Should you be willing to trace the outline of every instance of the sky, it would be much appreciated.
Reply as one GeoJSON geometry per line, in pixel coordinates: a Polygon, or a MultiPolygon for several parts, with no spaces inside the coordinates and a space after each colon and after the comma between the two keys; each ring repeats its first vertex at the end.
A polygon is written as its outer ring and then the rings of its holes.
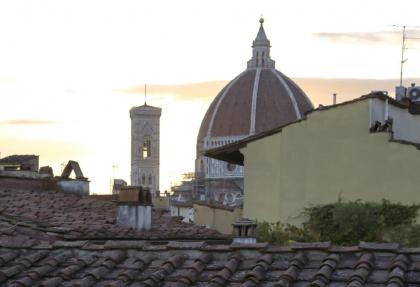
{"type": "MultiPolygon", "coordinates": [[[[251,54],[251,44],[259,28],[258,20],[263,14],[265,31],[272,44],[271,56],[276,62],[276,68],[297,81],[311,98],[315,105],[328,103],[333,92],[338,92],[339,101],[355,97],[374,89],[390,89],[398,83],[401,48],[401,29],[392,25],[408,25],[407,34],[410,38],[420,37],[418,14],[420,1],[375,1],[371,0],[333,1],[286,0],[282,1],[217,1],[177,1],[124,1],[0,0],[0,151],[2,157],[12,154],[38,154],[42,165],[50,165],[58,175],[64,161],[78,160],[86,176],[91,179],[91,191],[95,193],[109,193],[111,177],[129,180],[130,152],[130,129],[129,108],[144,104],[143,85],[148,84],[148,104],[162,107],[161,128],[161,190],[168,189],[170,185],[179,180],[182,173],[192,171],[194,166],[196,136],[206,109],[221,88],[243,70],[251,54]]],[[[419,76],[420,58],[420,40],[408,39],[404,72],[406,85],[419,76]]]]}

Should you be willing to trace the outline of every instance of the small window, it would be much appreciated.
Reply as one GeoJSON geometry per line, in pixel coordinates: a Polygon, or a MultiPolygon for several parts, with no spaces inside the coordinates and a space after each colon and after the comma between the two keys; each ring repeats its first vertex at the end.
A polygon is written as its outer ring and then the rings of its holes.
{"type": "Polygon", "coordinates": [[[142,149],[142,153],[143,159],[145,159],[150,158],[151,154],[151,145],[150,140],[146,140],[143,142],[142,149]]]}

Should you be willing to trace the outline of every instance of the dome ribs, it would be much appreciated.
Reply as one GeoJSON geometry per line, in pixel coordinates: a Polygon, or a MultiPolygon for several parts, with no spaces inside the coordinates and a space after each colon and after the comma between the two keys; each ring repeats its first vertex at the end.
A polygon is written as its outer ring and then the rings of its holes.
{"type": "Polygon", "coordinates": [[[220,99],[214,111],[213,121],[210,123],[208,135],[213,137],[224,136],[229,136],[249,134],[249,130],[251,118],[251,114],[252,96],[256,73],[254,69],[253,71],[247,71],[238,78],[231,82],[231,86],[226,90],[224,95],[220,99]]]}
{"type": "Polygon", "coordinates": [[[298,119],[286,90],[275,74],[275,70],[265,70],[262,71],[260,79],[258,96],[256,106],[256,134],[296,121],[298,119]]]}
{"type": "Polygon", "coordinates": [[[210,105],[202,121],[197,139],[197,150],[201,152],[204,148],[204,138],[223,137],[245,136],[257,134],[292,123],[304,117],[306,112],[314,108],[310,100],[300,87],[289,78],[273,68],[255,68],[246,70],[225,86],[219,93],[210,105]]]}
{"type": "Polygon", "coordinates": [[[301,88],[293,81],[288,77],[279,71],[276,71],[276,73],[283,77],[288,85],[289,87],[292,91],[294,95],[300,111],[302,115],[302,116],[308,111],[314,108],[312,103],[309,98],[301,88]]]}

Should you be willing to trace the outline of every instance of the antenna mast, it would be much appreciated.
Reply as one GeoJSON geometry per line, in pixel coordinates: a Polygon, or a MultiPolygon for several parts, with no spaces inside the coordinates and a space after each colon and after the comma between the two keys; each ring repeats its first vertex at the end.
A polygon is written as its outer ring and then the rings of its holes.
{"type": "Polygon", "coordinates": [[[402,48],[401,53],[400,70],[400,86],[402,86],[403,70],[403,66],[407,59],[404,59],[405,50],[406,50],[405,44],[406,38],[406,30],[407,26],[406,25],[400,26],[402,25],[392,25],[393,27],[402,28],[402,48]]]}
{"type": "Polygon", "coordinates": [[[147,105],[147,87],[145,83],[144,88],[144,105],[147,105]]]}
{"type": "Polygon", "coordinates": [[[400,70],[400,86],[402,86],[403,70],[403,66],[407,59],[404,59],[404,54],[406,47],[405,49],[406,32],[406,27],[404,24],[403,28],[402,43],[401,59],[400,70]]]}
{"type": "Polygon", "coordinates": [[[419,39],[417,38],[413,38],[407,37],[406,32],[406,28],[413,28],[418,29],[420,28],[419,26],[393,25],[393,27],[403,28],[402,29],[402,48],[401,53],[400,72],[400,86],[402,86],[403,73],[403,69],[404,63],[409,59],[404,59],[405,50],[407,49],[406,44],[406,39],[419,39]]]}

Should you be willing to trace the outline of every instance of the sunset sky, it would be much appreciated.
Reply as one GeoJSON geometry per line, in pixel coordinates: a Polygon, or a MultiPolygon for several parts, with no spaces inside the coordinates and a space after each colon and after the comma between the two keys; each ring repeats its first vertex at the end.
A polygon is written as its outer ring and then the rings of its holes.
{"type": "MultiPolygon", "coordinates": [[[[52,165],[56,174],[60,173],[62,163],[71,159],[79,161],[86,176],[92,180],[91,192],[107,194],[112,176],[129,180],[130,156],[130,129],[129,108],[143,103],[143,85],[148,84],[148,104],[162,107],[161,130],[161,190],[169,188],[170,184],[179,180],[180,174],[194,170],[195,140],[201,120],[208,106],[219,90],[246,67],[246,62],[251,56],[251,44],[259,28],[258,20],[262,14],[265,19],[265,30],[272,44],[271,56],[276,62],[276,68],[297,81],[307,93],[315,105],[330,103],[330,94],[337,92],[341,101],[359,96],[372,90],[390,90],[398,83],[401,48],[401,30],[391,25],[419,26],[420,1],[373,1],[369,0],[333,1],[292,0],[288,1],[181,1],[106,1],[46,0],[38,1],[0,0],[0,147],[1,157],[13,154],[39,154],[42,165],[52,165]],[[353,79],[373,79],[377,81],[353,79]]],[[[420,40],[408,39],[404,74],[411,78],[420,78],[420,40]]],[[[420,37],[420,29],[408,28],[408,37],[420,37]]],[[[408,84],[414,79],[407,79],[404,84],[408,84]]]]}

